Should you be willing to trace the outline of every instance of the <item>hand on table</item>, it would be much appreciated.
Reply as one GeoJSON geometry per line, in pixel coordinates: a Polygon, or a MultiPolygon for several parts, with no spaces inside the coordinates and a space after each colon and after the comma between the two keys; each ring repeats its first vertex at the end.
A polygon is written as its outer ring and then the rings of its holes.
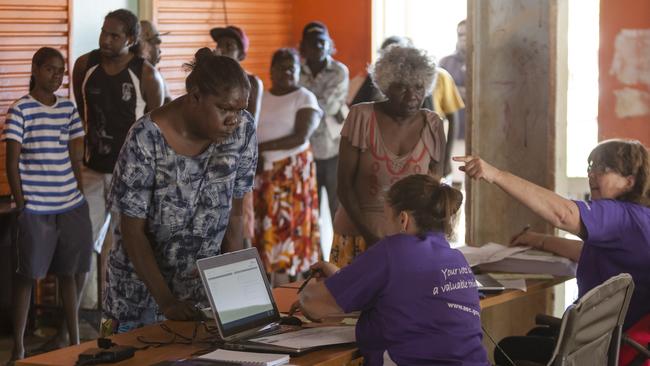
{"type": "Polygon", "coordinates": [[[543,249],[544,240],[547,235],[531,231],[526,228],[511,238],[509,245],[511,246],[515,246],[519,245],[524,246],[529,246],[536,249],[543,249]]]}
{"type": "Polygon", "coordinates": [[[295,314],[299,312],[306,318],[312,322],[316,322],[318,323],[322,322],[323,319],[318,319],[310,315],[302,306],[300,302],[300,300],[296,300],[292,305],[289,312],[288,316],[292,316],[295,314]]]}

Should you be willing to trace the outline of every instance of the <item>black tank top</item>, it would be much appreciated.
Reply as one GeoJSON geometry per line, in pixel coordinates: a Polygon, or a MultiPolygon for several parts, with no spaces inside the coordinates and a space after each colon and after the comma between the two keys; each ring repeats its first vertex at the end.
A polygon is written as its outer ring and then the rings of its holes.
{"type": "Polygon", "coordinates": [[[93,170],[104,173],[112,173],[122,146],[129,130],[133,123],[143,115],[146,104],[141,94],[140,82],[143,68],[144,59],[134,56],[125,69],[113,76],[107,74],[101,66],[99,50],[95,50],[90,53],[82,87],[85,116],[87,127],[85,157],[85,164],[93,170]]]}

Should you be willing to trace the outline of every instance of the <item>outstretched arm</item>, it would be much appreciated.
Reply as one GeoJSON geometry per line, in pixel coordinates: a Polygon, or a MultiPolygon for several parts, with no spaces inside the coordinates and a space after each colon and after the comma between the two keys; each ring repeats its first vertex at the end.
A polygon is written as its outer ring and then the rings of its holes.
{"type": "Polygon", "coordinates": [[[495,184],[505,192],[526,206],[549,223],[558,228],[582,237],[582,225],[577,204],[551,191],[505,171],[499,170],[476,156],[453,157],[454,161],[464,162],[466,164],[459,168],[469,176],[477,180],[482,178],[489,183],[495,184]]]}

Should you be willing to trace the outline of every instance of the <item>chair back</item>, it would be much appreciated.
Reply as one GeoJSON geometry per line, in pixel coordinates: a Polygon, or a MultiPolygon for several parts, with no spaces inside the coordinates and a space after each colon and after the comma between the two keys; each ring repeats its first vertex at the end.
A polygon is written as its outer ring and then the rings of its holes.
{"type": "Polygon", "coordinates": [[[633,279],[627,272],[613,277],[588,292],[574,304],[568,307],[563,316],[558,340],[552,357],[549,366],[617,366],[622,328],[634,287],[633,279]]]}

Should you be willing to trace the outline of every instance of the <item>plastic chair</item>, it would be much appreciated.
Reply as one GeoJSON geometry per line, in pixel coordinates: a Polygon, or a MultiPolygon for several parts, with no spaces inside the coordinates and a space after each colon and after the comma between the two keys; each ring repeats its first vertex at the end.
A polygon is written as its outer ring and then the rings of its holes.
{"type": "Polygon", "coordinates": [[[599,365],[616,366],[618,362],[620,344],[622,337],[622,328],[634,287],[632,277],[625,273],[613,277],[588,292],[566,310],[563,317],[558,340],[552,357],[548,365],[558,366],[599,365]]]}
{"type": "MultiPolygon", "coordinates": [[[[620,346],[622,339],[622,328],[634,287],[632,277],[625,273],[613,277],[588,292],[577,301],[566,309],[559,325],[559,332],[553,353],[547,366],[617,366],[620,346]]],[[[544,316],[538,316],[537,322],[553,326],[558,324],[552,319],[560,319],[544,316]]],[[[515,360],[517,366],[542,365],[534,362],[515,360]]]]}

